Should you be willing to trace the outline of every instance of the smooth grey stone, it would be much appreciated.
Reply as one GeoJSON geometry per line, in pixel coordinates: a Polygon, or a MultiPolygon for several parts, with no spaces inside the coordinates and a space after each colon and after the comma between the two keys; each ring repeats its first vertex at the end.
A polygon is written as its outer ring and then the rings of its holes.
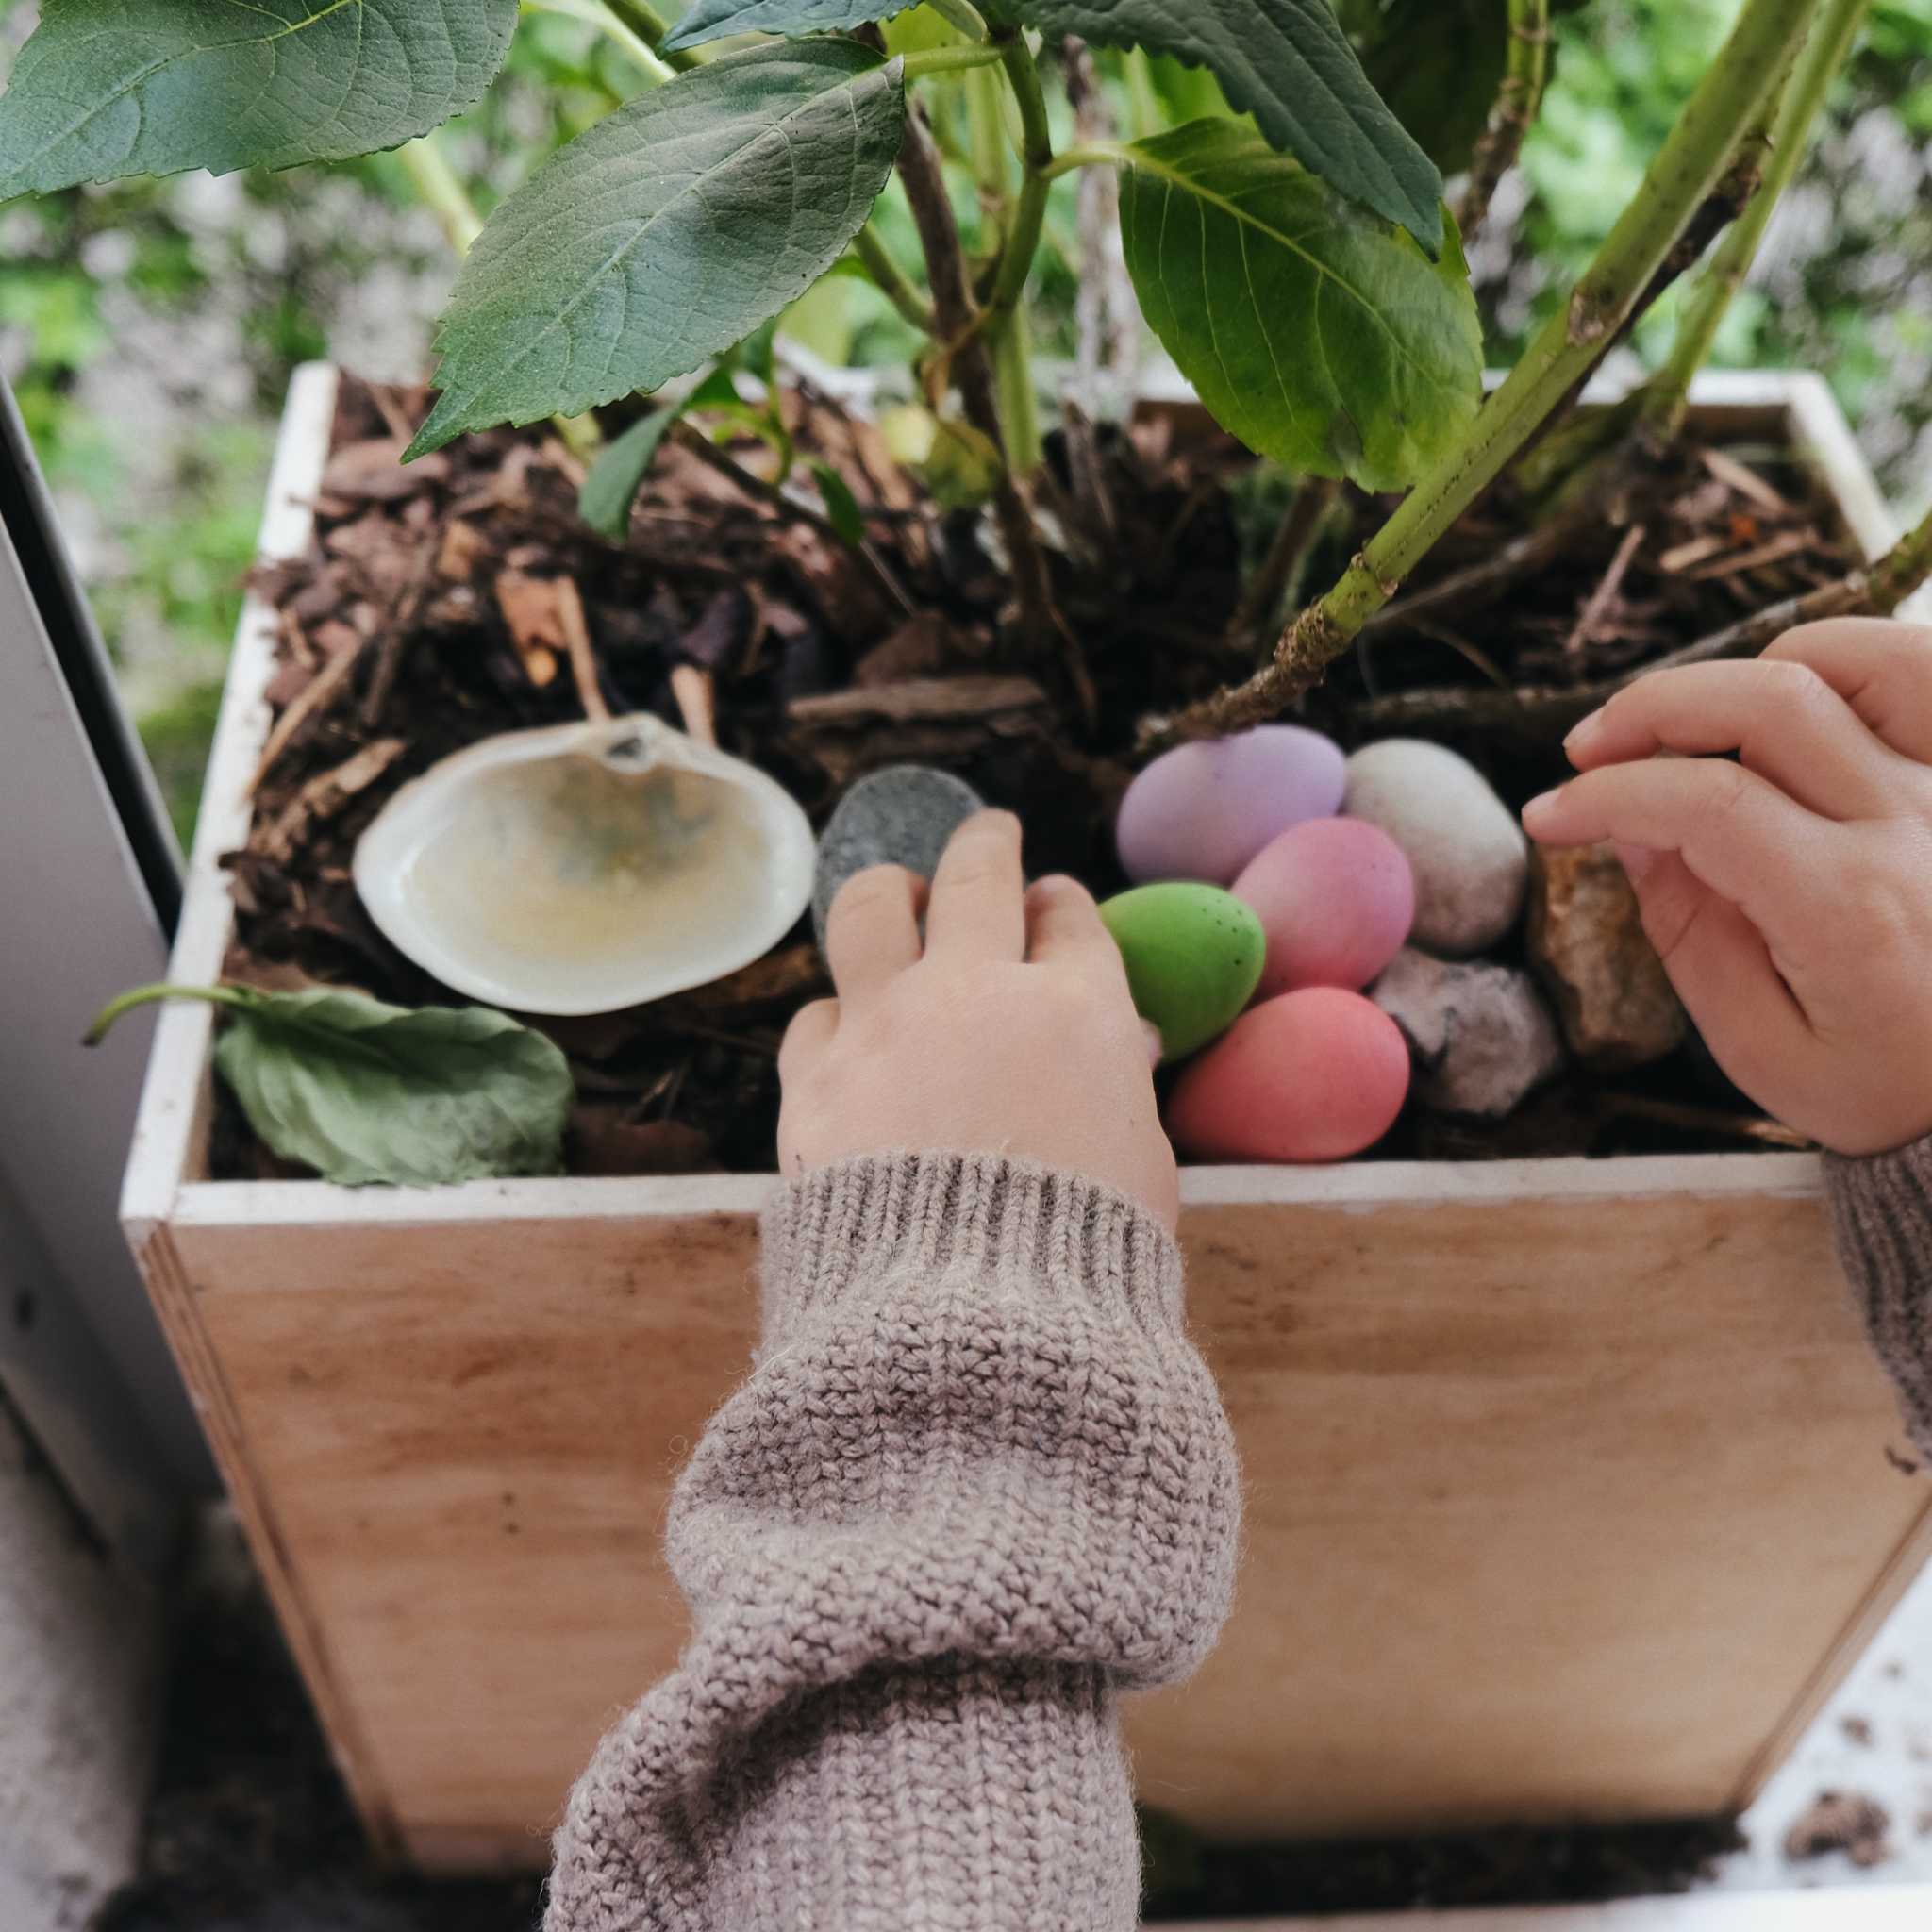
{"type": "Polygon", "coordinates": [[[1560,1071],[1565,1056],[1556,1022],[1532,981],[1523,973],[1501,965],[1444,961],[1406,947],[1370,990],[1370,999],[1394,1021],[1409,1044],[1418,1074],[1417,1093],[1424,1105],[1441,1111],[1499,1119],[1512,1111],[1533,1088],[1560,1071]]]}
{"type": "Polygon", "coordinates": [[[931,767],[906,765],[883,769],[860,780],[842,798],[820,839],[812,901],[815,932],[823,947],[827,915],[840,889],[856,874],[874,865],[896,864],[930,879],[953,833],[967,819],[986,808],[982,800],[965,781],[931,767]]]}

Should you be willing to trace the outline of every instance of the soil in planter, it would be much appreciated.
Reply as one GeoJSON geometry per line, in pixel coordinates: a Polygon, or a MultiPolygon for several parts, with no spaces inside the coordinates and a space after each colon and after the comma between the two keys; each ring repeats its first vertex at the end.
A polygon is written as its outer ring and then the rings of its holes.
{"type": "MultiPolygon", "coordinates": [[[[1246,674],[1256,643],[1228,640],[1246,565],[1263,550],[1284,506],[1241,450],[1192,412],[1157,413],[1074,454],[1059,447],[1044,491],[1058,593],[1082,669],[1057,644],[1029,658],[1002,638],[1006,580],[984,518],[942,509],[894,462],[873,426],[809,389],[787,394],[798,445],[839,471],[864,512],[878,567],[674,442],[658,458],[622,546],[598,538],[575,514],[576,463],[549,430],[475,435],[403,471],[394,458],[427,404],[424,395],[344,382],[309,555],[265,575],[281,621],[272,758],[259,775],[249,846],[226,859],[240,913],[231,974],[275,985],[296,975],[347,984],[407,1006],[452,997],[379,937],[357,901],[348,868],[356,839],[401,783],[478,737],[581,717],[568,659],[565,597],[581,596],[608,703],[676,719],[670,672],[695,663],[714,678],[721,741],[786,783],[820,824],[853,779],[886,764],[919,759],[955,771],[1025,821],[1030,869],[1072,871],[1103,895],[1122,886],[1109,836],[1138,721],[1246,674]]],[[[1647,487],[1627,527],[1598,522],[1531,578],[1419,625],[1386,627],[1345,660],[1303,712],[1350,747],[1365,740],[1362,708],[1378,695],[1454,684],[1566,685],[1618,674],[1850,568],[1855,550],[1789,448],[1689,442],[1647,487]]],[[[580,1091],[568,1158],[579,1174],[768,1169],[776,1118],[775,1050],[791,1012],[827,990],[807,928],[730,980],[647,1007],[584,1021],[538,1021],[570,1054],[580,1091]]],[[[1499,1124],[1449,1120],[1412,1108],[1375,1154],[1425,1158],[1719,1150],[1788,1143],[1727,1084],[1696,1041],[1641,1074],[1567,1075],[1499,1124]]],[[[1526,506],[1501,492],[1462,521],[1415,580],[1415,591],[1491,557],[1529,525],[1526,506]]],[[[1486,741],[1444,729],[1517,805],[1566,771],[1557,747],[1486,741]]],[[[1350,493],[1308,558],[1309,583],[1332,576],[1388,506],[1350,493]]],[[[215,1134],[214,1172],[240,1178],[281,1171],[225,1102],[215,1134]]]]}

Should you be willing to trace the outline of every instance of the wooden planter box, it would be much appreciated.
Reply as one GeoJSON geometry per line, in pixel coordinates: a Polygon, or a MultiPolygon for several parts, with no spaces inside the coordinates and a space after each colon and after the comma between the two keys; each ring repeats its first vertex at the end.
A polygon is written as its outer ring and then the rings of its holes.
{"type": "MultiPolygon", "coordinates": [[[[1145,1799],[1221,1836],[1277,1837],[1724,1813],[1747,1804],[1932,1549],[1932,1489],[1887,1460],[1901,1438],[1889,1389],[1866,1351],[1831,1257],[1816,1159],[1759,1156],[1190,1170],[1183,1182],[1192,1320],[1234,1415],[1248,1480],[1247,1552],[1235,1621],[1199,1680],[1134,1706],[1134,1745],[1145,1799]]],[[[181,1003],[161,1018],[125,1196],[125,1224],[356,1800],[377,1839],[439,1870],[540,1864],[567,1788],[608,1722],[675,1659],[686,1626],[659,1552],[669,1486],[708,1414],[748,1366],[760,1177],[530,1180],[419,1193],[206,1178],[209,1009],[181,1003]]],[[[274,621],[254,602],[242,622],[173,968],[183,982],[217,976],[232,921],[218,857],[246,835],[244,787],[265,735],[274,621]]],[[[1706,422],[1791,437],[1812,454],[1861,541],[1883,544],[1892,525],[1822,381],[1799,376],[1708,382],[1699,394],[1706,422]]],[[[263,532],[271,555],[302,545],[332,418],[333,374],[316,366],[294,383],[263,532]]]]}

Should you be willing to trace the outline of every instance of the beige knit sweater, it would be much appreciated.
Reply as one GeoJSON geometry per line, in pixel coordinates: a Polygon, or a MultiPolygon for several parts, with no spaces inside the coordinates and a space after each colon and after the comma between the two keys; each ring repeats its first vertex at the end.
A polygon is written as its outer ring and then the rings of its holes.
{"type": "MultiPolygon", "coordinates": [[[[575,1789],[558,1839],[545,1932],[1126,1932],[1137,1924],[1139,1868],[1129,1777],[1115,1718],[1120,1692],[1185,1676],[1213,1643],[1229,1604],[1239,1519],[1234,1447],[1211,1381],[1183,1331],[1180,1262],[1172,1240],[1141,1209],[1087,1182],[991,1157],[925,1156],[854,1160],[784,1189],[765,1224],[766,1343],[757,1370],[708,1429],[673,1503],[669,1555],[697,1624],[680,1666],[609,1733],[575,1789]]],[[[1916,1439],[1932,1457],[1932,1141],[1873,1161],[1831,1163],[1840,1248],[1880,1351],[1899,1381],[1916,1439]]]]}

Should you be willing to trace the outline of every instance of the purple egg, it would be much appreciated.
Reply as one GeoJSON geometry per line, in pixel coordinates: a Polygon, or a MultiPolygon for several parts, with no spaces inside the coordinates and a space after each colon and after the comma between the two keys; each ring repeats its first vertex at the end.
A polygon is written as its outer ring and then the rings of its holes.
{"type": "Polygon", "coordinates": [[[1338,745],[1320,733],[1296,725],[1265,725],[1227,739],[1186,743],[1156,758],[1137,776],[1123,799],[1115,830],[1122,866],[1137,884],[1170,879],[1198,880],[1226,887],[1278,833],[1305,821],[1331,816],[1341,808],[1345,783],[1345,760],[1338,745]]]}

